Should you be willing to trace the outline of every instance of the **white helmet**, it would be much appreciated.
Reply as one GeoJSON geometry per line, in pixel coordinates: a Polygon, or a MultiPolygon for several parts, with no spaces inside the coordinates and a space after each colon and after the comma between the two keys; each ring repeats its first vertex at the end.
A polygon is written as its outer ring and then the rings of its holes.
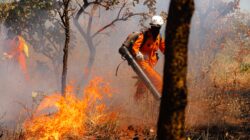
{"type": "Polygon", "coordinates": [[[162,26],[164,23],[164,21],[162,17],[158,15],[154,15],[151,19],[150,25],[153,26],[162,26]]]}

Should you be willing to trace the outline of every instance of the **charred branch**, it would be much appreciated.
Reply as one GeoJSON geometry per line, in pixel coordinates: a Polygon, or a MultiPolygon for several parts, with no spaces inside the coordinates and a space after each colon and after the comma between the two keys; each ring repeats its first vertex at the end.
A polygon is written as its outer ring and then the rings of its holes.
{"type": "Polygon", "coordinates": [[[146,14],[144,13],[131,13],[131,14],[121,17],[115,19],[108,24],[103,27],[93,34],[92,37],[95,37],[96,36],[103,31],[109,27],[115,24],[116,22],[121,21],[125,21],[129,19],[130,17],[137,16],[142,16],[146,14]]]}
{"type": "Polygon", "coordinates": [[[95,4],[106,8],[107,6],[103,4],[102,5],[102,0],[100,1],[97,0],[90,2],[87,0],[83,0],[83,2],[84,2],[82,6],[80,6],[80,8],[76,14],[75,18],[73,19],[78,21],[80,16],[83,14],[81,13],[84,13],[87,8],[91,5],[95,5],[95,4]]]}
{"type": "Polygon", "coordinates": [[[123,3],[123,4],[119,10],[117,14],[116,18],[109,23],[98,30],[92,35],[93,38],[100,33],[109,27],[115,24],[116,22],[121,21],[125,21],[134,16],[143,16],[146,14],[144,13],[128,13],[121,16],[121,13],[124,8],[125,8],[127,3],[123,3]]]}

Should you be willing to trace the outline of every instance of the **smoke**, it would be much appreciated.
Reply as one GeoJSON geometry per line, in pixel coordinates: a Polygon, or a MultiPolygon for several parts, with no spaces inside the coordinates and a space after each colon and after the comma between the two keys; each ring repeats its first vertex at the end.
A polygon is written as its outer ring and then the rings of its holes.
{"type": "Polygon", "coordinates": [[[231,96],[239,94],[242,89],[249,89],[245,81],[249,81],[245,74],[249,75],[249,74],[240,72],[240,65],[243,63],[249,63],[249,53],[242,53],[239,58],[239,52],[244,51],[249,41],[247,38],[247,32],[249,29],[249,23],[245,21],[250,18],[244,14],[240,8],[235,1],[215,1],[211,0],[203,1],[196,0],[195,12],[193,16],[190,35],[189,44],[188,76],[188,85],[189,97],[188,95],[189,104],[187,110],[187,116],[186,120],[189,127],[195,126],[227,123],[229,124],[236,123],[240,118],[234,117],[243,113],[238,110],[243,107],[242,106],[239,100],[242,100],[240,95],[236,98],[231,96]]]}
{"type": "MultiPolygon", "coordinates": [[[[93,68],[91,73],[91,77],[100,76],[109,81],[112,87],[116,91],[113,97],[113,104],[119,108],[123,108],[122,115],[126,115],[127,118],[132,118],[137,122],[142,122],[146,120],[135,119],[136,118],[145,118],[145,106],[151,106],[152,110],[156,111],[158,107],[157,104],[150,103],[150,105],[146,105],[146,101],[144,104],[137,104],[134,100],[134,94],[136,90],[136,85],[137,80],[132,77],[136,76],[136,75],[126,61],[121,64],[118,70],[118,76],[115,76],[117,66],[123,61],[118,51],[123,42],[129,34],[136,31],[140,31],[141,27],[139,25],[140,16],[136,16],[126,21],[121,21],[116,23],[94,39],[94,43],[100,42],[98,46],[96,46],[96,56],[93,68]]],[[[78,47],[72,50],[69,59],[69,78],[72,80],[79,81],[79,79],[83,73],[84,66],[86,66],[89,53],[86,45],[78,31],[73,26],[74,34],[79,42],[78,47]]],[[[119,9],[112,11],[99,10],[94,16],[98,18],[93,19],[93,32],[97,30],[106,25],[116,18],[119,9]]],[[[156,68],[158,72],[162,75],[163,63],[164,56],[160,52],[160,60],[156,68]]],[[[163,10],[167,12],[164,7],[168,5],[168,1],[163,1],[165,2],[157,3],[157,7],[162,7],[156,10],[158,15],[163,10]]],[[[149,10],[144,6],[141,5],[133,9],[134,12],[146,12],[149,10]]],[[[86,16],[79,22],[87,25],[88,17],[86,16]]],[[[160,33],[164,32],[165,27],[163,26],[160,33]]],[[[151,94],[147,95],[151,98],[151,94]]],[[[147,23],[145,24],[149,27],[147,23]]],[[[157,115],[155,113],[155,118],[157,115]]]]}
{"type": "MultiPolygon", "coordinates": [[[[133,119],[138,118],[134,121],[139,121],[144,122],[145,117],[150,118],[153,111],[155,114],[155,122],[157,117],[158,104],[151,100],[151,95],[149,94],[147,101],[151,101],[149,106],[148,102],[135,104],[133,97],[136,89],[135,85],[136,80],[132,78],[135,74],[125,61],[118,70],[118,76],[115,76],[117,65],[123,61],[118,51],[119,48],[127,36],[132,32],[140,30],[139,21],[139,17],[133,17],[132,19],[115,23],[115,24],[94,39],[94,43],[96,43],[96,55],[94,65],[89,79],[99,76],[109,81],[111,86],[115,89],[113,104],[123,109],[124,113],[133,119]],[[151,112],[147,112],[150,108],[151,112]]],[[[40,92],[45,94],[49,94],[60,89],[60,81],[61,67],[58,68],[59,72],[55,74],[51,61],[42,54],[34,51],[34,46],[30,45],[30,57],[28,60],[28,66],[31,77],[29,82],[25,81],[24,77],[18,67],[15,63],[8,63],[4,60],[0,60],[0,91],[1,95],[0,102],[0,115],[6,113],[4,118],[6,122],[11,122],[20,118],[20,112],[24,116],[25,109],[20,102],[30,108],[32,107],[32,92],[40,92]]],[[[209,94],[214,91],[208,90],[211,86],[211,80],[207,71],[212,61],[216,57],[215,53],[217,50],[210,51],[205,49],[211,47],[210,43],[217,40],[210,40],[210,42],[206,42],[208,37],[221,38],[221,34],[213,34],[209,31],[217,29],[218,27],[225,28],[215,23],[218,12],[213,12],[214,9],[210,9],[208,18],[202,21],[205,23],[201,26],[201,20],[198,12],[204,12],[208,1],[200,1],[196,0],[196,11],[192,21],[189,48],[188,86],[189,94],[189,105],[187,111],[187,122],[191,125],[207,124],[209,120],[204,121],[200,119],[208,116],[209,104],[200,99],[207,99],[209,94]]],[[[73,41],[76,47],[71,46],[69,57],[68,76],[68,82],[78,83],[81,79],[89,56],[89,51],[86,43],[72,22],[71,22],[73,41]]],[[[108,23],[117,16],[118,10],[110,11],[100,10],[95,15],[93,22],[93,27],[92,31],[95,31],[108,23]]],[[[170,1],[157,1],[156,7],[158,15],[163,9],[166,13],[170,1]]],[[[4,53],[3,44],[6,34],[6,30],[2,27],[0,39],[1,48],[0,57],[4,53]]],[[[160,54],[160,59],[155,69],[162,75],[164,55],[160,54]]],[[[82,16],[79,23],[83,26],[87,25],[88,16],[82,16]]],[[[133,9],[139,12],[143,11],[148,12],[146,7],[141,5],[133,9]]],[[[164,33],[165,28],[162,28],[160,33],[164,33]]],[[[210,118],[216,117],[212,114],[210,118]]],[[[32,45],[32,42],[27,43],[32,45]]],[[[61,58],[57,60],[62,61],[61,58]]],[[[227,7],[223,6],[222,9],[227,7]]]]}
{"type": "Polygon", "coordinates": [[[6,34],[5,29],[2,25],[1,31],[1,35],[0,40],[1,48],[0,52],[1,56],[0,65],[1,69],[0,70],[0,74],[1,78],[0,83],[1,86],[0,91],[1,95],[0,102],[0,115],[5,114],[4,119],[8,122],[15,120],[17,118],[13,116],[18,116],[20,112],[20,105],[18,104],[19,100],[21,102],[28,102],[27,99],[27,93],[29,93],[29,89],[25,87],[29,86],[26,84],[21,72],[16,64],[16,62],[9,61],[3,54],[4,54],[4,50],[6,46],[4,46],[4,41],[6,34]]]}
{"type": "Polygon", "coordinates": [[[19,63],[16,59],[12,58],[8,58],[7,54],[11,51],[14,51],[11,48],[10,40],[7,39],[7,29],[1,24],[1,28],[0,45],[1,46],[0,53],[0,78],[1,76],[0,83],[0,91],[1,95],[0,102],[0,115],[3,115],[3,120],[0,120],[5,125],[9,127],[14,128],[16,124],[20,124],[26,118],[28,114],[32,112],[34,108],[32,108],[34,104],[32,97],[32,93],[37,92],[44,94],[48,93],[53,92],[57,89],[55,80],[53,74],[49,73],[49,71],[44,71],[38,66],[37,61],[38,56],[35,56],[34,51],[28,42],[30,54],[26,59],[28,69],[29,79],[26,79],[25,75],[21,69],[19,63]]]}

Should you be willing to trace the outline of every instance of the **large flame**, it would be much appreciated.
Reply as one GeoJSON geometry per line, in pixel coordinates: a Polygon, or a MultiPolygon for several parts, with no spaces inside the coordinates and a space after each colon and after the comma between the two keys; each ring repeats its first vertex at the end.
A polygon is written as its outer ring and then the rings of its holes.
{"type": "Polygon", "coordinates": [[[44,99],[38,107],[34,115],[34,117],[28,120],[24,123],[25,133],[26,139],[38,139],[43,140],[53,139],[57,140],[66,138],[68,135],[73,136],[82,136],[89,131],[91,125],[98,125],[106,123],[110,121],[114,121],[117,114],[113,112],[107,113],[106,105],[102,103],[102,100],[107,97],[112,97],[110,85],[106,83],[100,78],[94,78],[86,88],[82,100],[77,99],[74,95],[72,86],[68,86],[67,88],[65,97],[63,97],[59,94],[54,94],[49,96],[44,99]],[[49,109],[54,109],[50,107],[55,107],[56,111],[52,113],[48,114],[43,112],[49,109]]]}

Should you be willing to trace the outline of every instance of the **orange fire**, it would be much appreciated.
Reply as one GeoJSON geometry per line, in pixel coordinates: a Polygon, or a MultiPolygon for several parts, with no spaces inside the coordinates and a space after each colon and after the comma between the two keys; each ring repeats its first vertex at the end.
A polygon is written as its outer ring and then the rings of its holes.
{"type": "Polygon", "coordinates": [[[68,86],[65,97],[63,97],[59,94],[54,94],[49,96],[45,98],[38,107],[34,115],[34,117],[24,122],[25,134],[26,139],[38,139],[43,140],[53,139],[57,140],[66,138],[70,135],[71,136],[76,136],[80,137],[85,135],[89,130],[91,126],[95,126],[106,123],[111,121],[115,121],[117,117],[117,113],[113,112],[107,112],[107,106],[103,102],[103,100],[112,97],[112,91],[109,84],[105,83],[102,78],[96,78],[90,82],[90,83],[85,89],[82,100],[76,98],[73,93],[74,89],[72,86],[68,86]],[[49,110],[47,109],[53,110],[54,108],[54,112],[49,114],[44,112],[49,110]]]}

